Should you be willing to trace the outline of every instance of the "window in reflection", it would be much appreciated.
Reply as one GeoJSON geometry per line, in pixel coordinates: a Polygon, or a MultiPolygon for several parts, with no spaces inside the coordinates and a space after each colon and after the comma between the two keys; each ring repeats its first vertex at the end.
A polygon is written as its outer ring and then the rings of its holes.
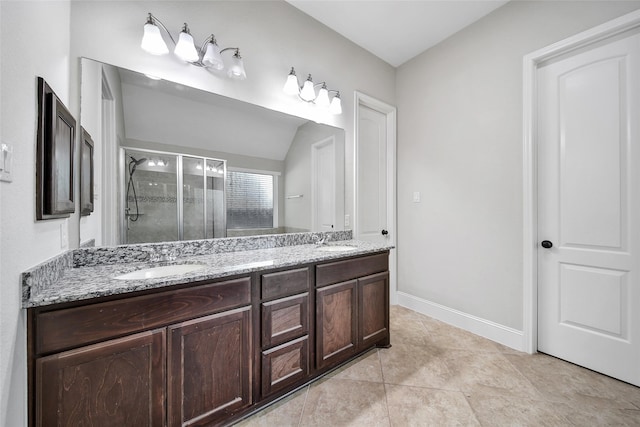
{"type": "Polygon", "coordinates": [[[228,171],[226,187],[227,193],[227,228],[234,229],[278,228],[274,218],[278,218],[274,214],[274,198],[276,176],[272,174],[240,171],[228,171]]]}

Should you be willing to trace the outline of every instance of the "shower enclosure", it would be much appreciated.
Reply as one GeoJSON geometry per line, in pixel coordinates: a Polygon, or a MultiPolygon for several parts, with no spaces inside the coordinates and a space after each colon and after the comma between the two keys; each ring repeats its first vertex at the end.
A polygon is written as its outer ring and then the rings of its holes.
{"type": "Polygon", "coordinates": [[[226,164],[225,160],[166,152],[128,148],[123,148],[123,178],[124,176],[123,207],[121,225],[122,244],[144,243],[226,237],[225,190],[226,164]]]}

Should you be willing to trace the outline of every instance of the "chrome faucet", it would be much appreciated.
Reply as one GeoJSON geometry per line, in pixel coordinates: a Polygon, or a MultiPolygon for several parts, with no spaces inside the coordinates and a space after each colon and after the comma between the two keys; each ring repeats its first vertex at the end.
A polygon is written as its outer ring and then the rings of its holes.
{"type": "Polygon", "coordinates": [[[327,235],[320,235],[322,236],[318,236],[317,240],[315,242],[316,245],[326,245],[326,244],[330,239],[331,238],[327,235]]]}

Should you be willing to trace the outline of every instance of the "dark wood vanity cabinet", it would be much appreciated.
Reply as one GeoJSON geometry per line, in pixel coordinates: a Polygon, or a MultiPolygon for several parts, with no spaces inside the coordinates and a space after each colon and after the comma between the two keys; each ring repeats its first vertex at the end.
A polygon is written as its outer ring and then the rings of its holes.
{"type": "Polygon", "coordinates": [[[149,426],[226,425],[286,394],[372,347],[389,345],[389,301],[388,252],[337,261],[255,273],[249,276],[190,284],[128,295],[28,309],[30,426],[66,425],[111,426],[149,426]]]}
{"type": "Polygon", "coordinates": [[[252,360],[253,354],[252,333],[251,277],[208,283],[202,283],[178,289],[61,308],[29,309],[30,385],[31,407],[30,426],[64,425],[109,426],[155,426],[210,425],[218,423],[253,403],[251,389],[253,379],[252,360]]]}
{"type": "Polygon", "coordinates": [[[317,266],[316,283],[316,363],[319,370],[330,368],[371,347],[389,345],[389,290],[388,257],[387,253],[360,258],[351,259],[317,266]]]}

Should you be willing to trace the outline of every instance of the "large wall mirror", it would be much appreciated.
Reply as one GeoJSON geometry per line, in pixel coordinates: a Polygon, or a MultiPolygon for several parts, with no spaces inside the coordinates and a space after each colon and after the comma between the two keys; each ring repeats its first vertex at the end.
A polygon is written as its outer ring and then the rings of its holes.
{"type": "Polygon", "coordinates": [[[94,139],[94,213],[80,219],[80,244],[108,245],[294,232],[344,230],[344,130],[304,119],[139,73],[84,58],[81,65],[81,124],[94,139]]]}

